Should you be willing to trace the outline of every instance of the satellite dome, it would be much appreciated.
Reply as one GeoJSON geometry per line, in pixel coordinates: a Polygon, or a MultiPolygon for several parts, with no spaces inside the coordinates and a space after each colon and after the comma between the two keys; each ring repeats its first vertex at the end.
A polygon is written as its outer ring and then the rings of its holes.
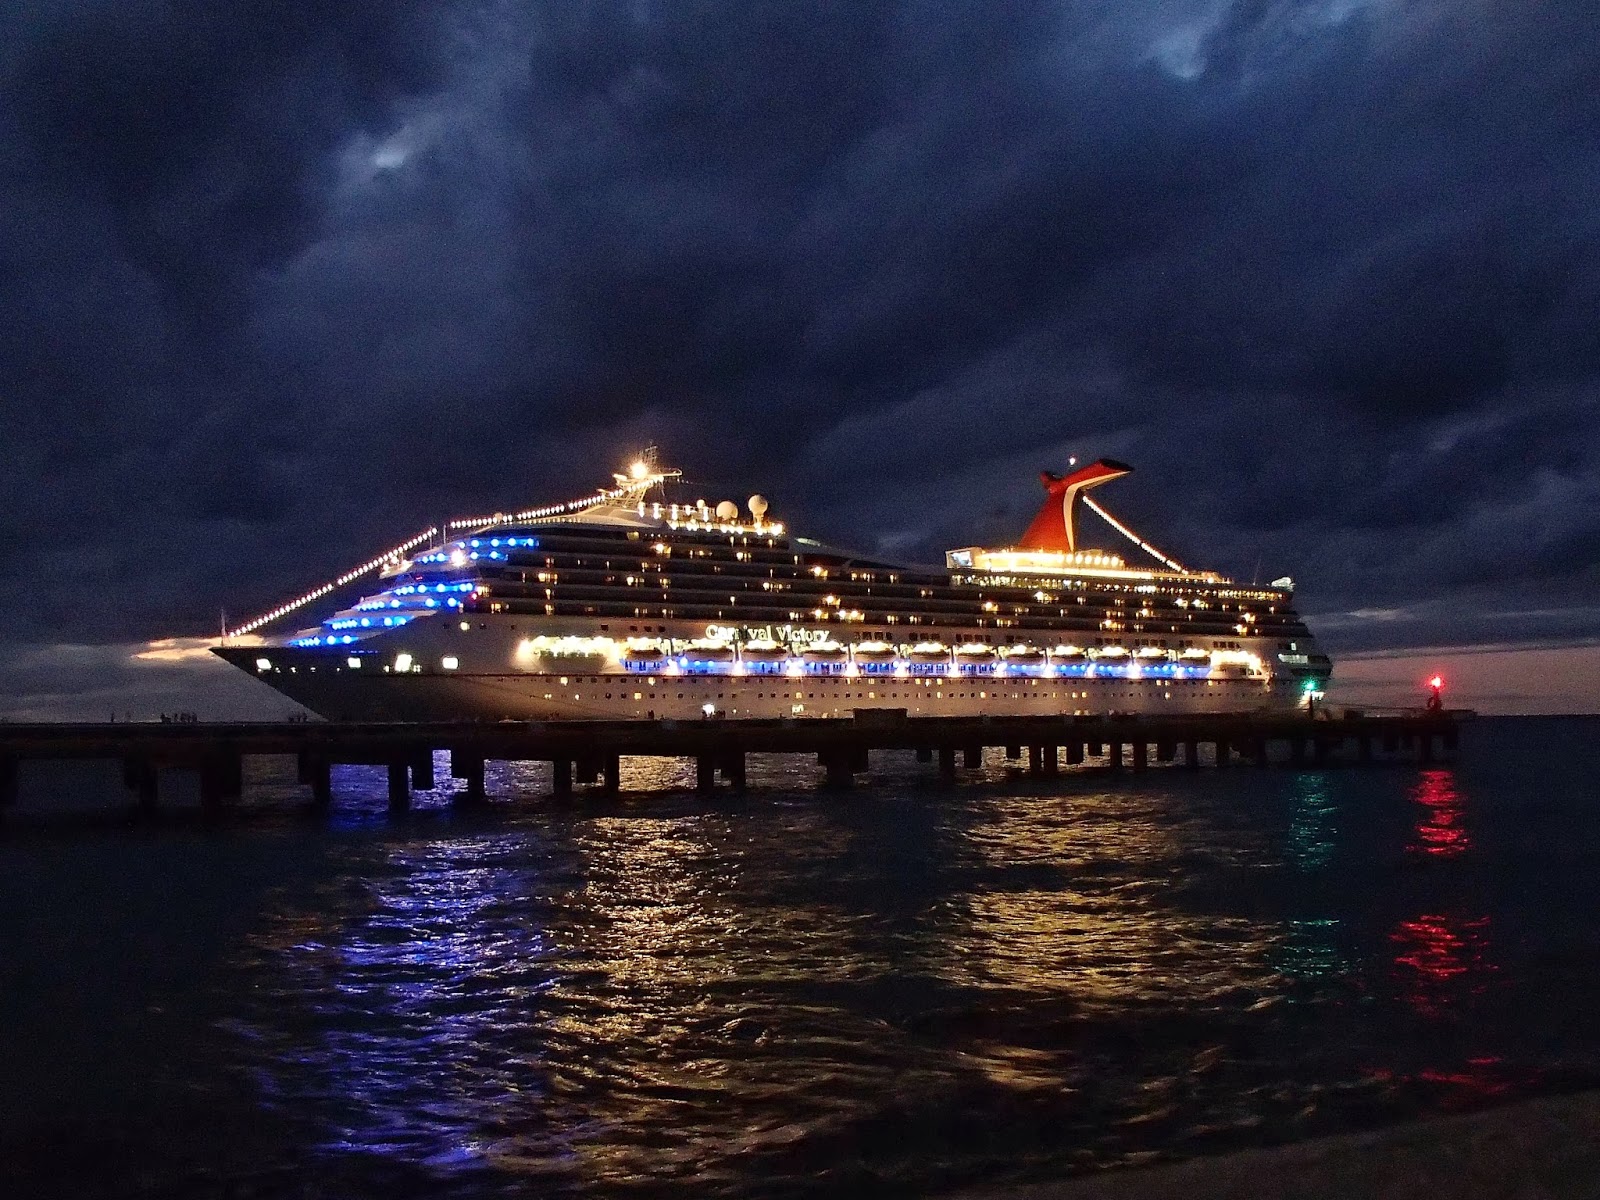
{"type": "Polygon", "coordinates": [[[768,501],[764,496],[757,494],[750,497],[747,503],[750,512],[759,519],[766,513],[769,507],[768,501]]]}
{"type": "Polygon", "coordinates": [[[730,521],[736,518],[738,514],[738,509],[736,504],[728,499],[718,503],[715,511],[718,518],[725,521],[730,521]]]}

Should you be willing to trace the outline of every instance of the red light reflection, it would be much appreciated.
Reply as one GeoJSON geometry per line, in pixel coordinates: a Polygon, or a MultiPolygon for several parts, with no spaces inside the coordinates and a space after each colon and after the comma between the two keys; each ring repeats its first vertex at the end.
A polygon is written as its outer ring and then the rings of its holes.
{"type": "Polygon", "coordinates": [[[1469,996],[1480,994],[1486,988],[1486,975],[1494,969],[1486,960],[1488,917],[1466,920],[1438,915],[1425,915],[1400,923],[1389,937],[1399,950],[1394,961],[1402,998],[1420,1014],[1437,1018],[1469,996]]]}
{"type": "Polygon", "coordinates": [[[1412,794],[1413,801],[1422,806],[1414,839],[1406,848],[1408,854],[1421,854],[1441,858],[1451,858],[1464,854],[1472,842],[1464,827],[1465,800],[1455,787],[1453,772],[1448,769],[1424,770],[1412,794]]]}

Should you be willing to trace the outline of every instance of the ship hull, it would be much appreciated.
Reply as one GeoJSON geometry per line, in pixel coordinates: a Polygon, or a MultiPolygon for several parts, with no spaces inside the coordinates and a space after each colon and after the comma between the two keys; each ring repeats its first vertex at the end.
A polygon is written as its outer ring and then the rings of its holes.
{"type": "MultiPolygon", "coordinates": [[[[260,677],[290,699],[326,719],[417,721],[567,719],[619,720],[693,719],[711,715],[732,719],[849,717],[864,709],[904,710],[908,716],[1154,714],[1290,711],[1300,700],[1299,690],[1286,677],[1214,679],[976,677],[908,678],[831,675],[792,677],[772,675],[649,675],[615,672],[561,675],[538,673],[365,673],[306,663],[260,677]]],[[[218,652],[244,669],[255,651],[229,648],[218,652]]]]}

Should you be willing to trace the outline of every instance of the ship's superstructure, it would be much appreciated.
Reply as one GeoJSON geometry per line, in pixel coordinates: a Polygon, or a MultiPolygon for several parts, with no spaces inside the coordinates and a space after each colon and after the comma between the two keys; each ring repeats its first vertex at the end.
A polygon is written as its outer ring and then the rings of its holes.
{"type": "MultiPolygon", "coordinates": [[[[745,505],[672,502],[663,494],[677,476],[646,458],[591,500],[431,530],[362,569],[380,572],[381,588],[312,627],[260,645],[228,637],[217,653],[318,714],[338,720],[587,719],[837,717],[869,709],[901,709],[912,715],[1288,710],[1320,690],[1332,668],[1293,609],[1290,581],[1255,587],[1180,566],[1118,523],[1084,492],[1130,470],[1104,459],[1063,477],[1045,474],[1046,503],[1016,546],[950,550],[944,568],[899,566],[792,535],[757,495],[745,505]],[[1132,539],[1153,565],[1131,565],[1115,552],[1084,547],[1077,520],[1086,505],[1132,539]]],[[[291,604],[235,633],[287,615],[291,604]]],[[[301,599],[309,602],[334,590],[331,584],[301,599]]]]}

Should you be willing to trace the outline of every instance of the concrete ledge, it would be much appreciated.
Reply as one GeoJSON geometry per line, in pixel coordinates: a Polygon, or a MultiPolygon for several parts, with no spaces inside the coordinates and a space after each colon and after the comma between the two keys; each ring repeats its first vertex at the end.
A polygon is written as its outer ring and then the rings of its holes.
{"type": "Polygon", "coordinates": [[[1592,1200],[1600,1197],[1600,1091],[1537,1100],[1465,1116],[1433,1119],[1379,1130],[1148,1168],[1128,1168],[1041,1185],[961,1192],[962,1200],[1144,1200],[1161,1197],[1201,1200],[1244,1197],[1278,1200],[1318,1200],[1351,1198],[1393,1200],[1592,1200]]]}

